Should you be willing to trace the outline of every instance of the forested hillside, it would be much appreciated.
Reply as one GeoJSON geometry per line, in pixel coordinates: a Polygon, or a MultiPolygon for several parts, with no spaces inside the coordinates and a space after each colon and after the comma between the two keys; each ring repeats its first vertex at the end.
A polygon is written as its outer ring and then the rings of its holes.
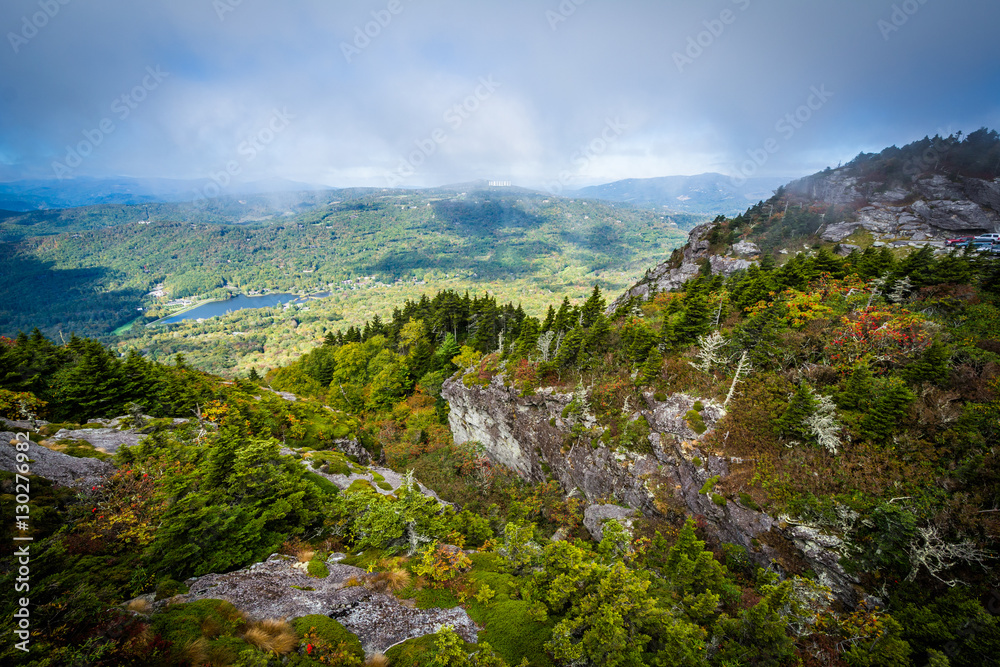
{"type": "Polygon", "coordinates": [[[104,335],[137,318],[137,308],[147,309],[141,321],[150,322],[166,312],[157,308],[172,297],[225,298],[231,294],[258,291],[324,292],[345,289],[344,281],[367,277],[379,283],[459,275],[473,288],[480,281],[500,280],[559,291],[571,282],[592,282],[610,270],[625,284],[650,262],[684,240],[683,232],[701,220],[693,215],[670,216],[592,202],[557,199],[531,193],[429,191],[425,193],[344,193],[344,199],[322,204],[317,193],[288,212],[264,215],[272,220],[254,222],[235,218],[229,208],[245,210],[249,207],[225,200],[201,213],[177,206],[97,208],[61,213],[34,213],[7,220],[2,227],[13,236],[13,255],[1,273],[0,304],[4,333],[10,335],[37,326],[50,335],[104,335]],[[165,294],[162,299],[146,295],[161,284],[165,294]]]}
{"type": "MultiPolygon", "coordinates": [[[[31,517],[27,525],[10,524],[1,585],[14,587],[17,573],[11,537],[30,536],[32,655],[9,648],[3,658],[13,664],[174,665],[611,665],[896,667],[999,664],[1000,515],[1000,256],[910,240],[897,246],[859,234],[849,243],[824,239],[823,228],[857,221],[858,210],[779,191],[774,198],[692,230],[689,243],[608,307],[609,292],[594,284],[585,299],[552,298],[542,308],[445,282],[432,294],[410,279],[407,298],[366,319],[341,319],[321,308],[234,315],[214,323],[212,355],[257,355],[256,346],[298,345],[282,367],[228,381],[195,369],[179,354],[184,328],[159,334],[159,356],[136,349],[121,357],[95,340],[73,337],[55,344],[39,331],[0,341],[0,416],[14,445],[1,451],[3,505],[31,517]],[[31,475],[27,506],[15,482],[37,469],[57,473],[65,486],[31,475]],[[255,336],[274,327],[281,339],[255,336]]],[[[471,253],[510,235],[560,229],[579,258],[590,243],[614,248],[614,241],[552,225],[565,214],[586,221],[596,204],[553,200],[526,205],[450,198],[412,209],[364,201],[303,227],[302,234],[336,234],[341,213],[375,234],[421,219],[421,230],[461,228],[471,253]]],[[[526,275],[553,260],[497,246],[496,277],[526,275]]],[[[405,255],[392,271],[421,271],[422,257],[405,255]]],[[[10,633],[19,601],[4,599],[4,631],[10,633]]],[[[930,167],[910,179],[914,188],[936,177],[930,167]]]]}

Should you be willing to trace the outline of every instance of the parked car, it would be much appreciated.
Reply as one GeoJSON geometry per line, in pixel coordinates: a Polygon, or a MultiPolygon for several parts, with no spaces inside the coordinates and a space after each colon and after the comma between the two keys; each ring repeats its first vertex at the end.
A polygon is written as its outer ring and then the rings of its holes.
{"type": "Polygon", "coordinates": [[[970,243],[971,249],[973,251],[979,252],[990,251],[994,248],[994,244],[991,242],[977,242],[975,241],[970,243]]]}
{"type": "Polygon", "coordinates": [[[974,236],[964,236],[945,240],[945,246],[955,246],[964,245],[968,243],[973,240],[974,236]]]}
{"type": "Polygon", "coordinates": [[[988,234],[984,234],[974,237],[972,240],[973,243],[1000,243],[1000,233],[990,233],[988,234]]]}

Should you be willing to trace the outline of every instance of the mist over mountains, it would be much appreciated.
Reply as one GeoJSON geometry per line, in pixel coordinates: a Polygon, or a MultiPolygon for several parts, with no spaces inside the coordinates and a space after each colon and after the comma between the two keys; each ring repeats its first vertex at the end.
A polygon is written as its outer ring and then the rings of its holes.
{"type": "Polygon", "coordinates": [[[742,183],[738,185],[732,177],[717,173],[706,173],[690,176],[668,176],[656,178],[628,179],[582,188],[575,192],[578,196],[632,204],[637,206],[654,207],[693,213],[732,215],[740,213],[757,201],[768,199],[776,189],[792,179],[781,177],[760,177],[741,179],[742,183]]]}

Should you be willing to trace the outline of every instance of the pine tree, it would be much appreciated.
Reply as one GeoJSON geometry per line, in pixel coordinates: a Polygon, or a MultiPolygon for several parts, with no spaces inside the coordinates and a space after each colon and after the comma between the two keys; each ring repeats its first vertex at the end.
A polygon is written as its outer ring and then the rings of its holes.
{"type": "Polygon", "coordinates": [[[572,329],[564,338],[554,361],[561,368],[571,368],[579,365],[582,350],[585,337],[585,333],[583,328],[578,326],[572,329]]]}
{"type": "Polygon", "coordinates": [[[934,384],[941,384],[947,379],[949,371],[950,351],[940,340],[935,339],[932,344],[925,349],[918,359],[907,366],[903,371],[902,376],[906,382],[912,385],[919,385],[924,382],[930,382],[934,384]]]}
{"type": "Polygon", "coordinates": [[[878,398],[868,411],[860,426],[862,436],[876,442],[888,440],[897,429],[909,406],[916,398],[913,393],[900,378],[893,377],[888,379],[878,398]]]}
{"type": "Polygon", "coordinates": [[[583,320],[582,323],[585,328],[591,327],[597,319],[598,316],[602,314],[605,308],[605,301],[602,296],[599,287],[595,284],[591,296],[583,306],[582,315],[583,320]]]}
{"type": "Polygon", "coordinates": [[[862,361],[853,368],[850,376],[844,384],[844,389],[836,396],[837,404],[841,409],[859,411],[869,407],[873,398],[874,382],[874,377],[866,361],[862,361]]]}
{"type": "Polygon", "coordinates": [[[608,350],[610,345],[611,327],[609,321],[601,311],[587,331],[585,345],[586,353],[590,355],[597,355],[602,354],[608,350]]]}
{"type": "Polygon", "coordinates": [[[556,315],[554,308],[550,305],[548,308],[546,316],[541,328],[541,334],[552,330],[555,323],[556,315]]]}
{"type": "Polygon", "coordinates": [[[698,337],[704,334],[709,330],[712,314],[709,307],[707,296],[700,290],[692,290],[684,297],[684,313],[674,330],[674,339],[678,345],[687,346],[695,343],[698,337]]]}
{"type": "Polygon", "coordinates": [[[786,437],[799,438],[805,441],[812,439],[812,435],[806,422],[819,406],[819,402],[815,397],[810,387],[804,382],[800,382],[785,411],[775,424],[779,432],[786,437]]]}
{"type": "Polygon", "coordinates": [[[664,362],[664,358],[657,348],[653,347],[650,351],[642,367],[640,375],[641,385],[652,385],[660,376],[664,362]]]}

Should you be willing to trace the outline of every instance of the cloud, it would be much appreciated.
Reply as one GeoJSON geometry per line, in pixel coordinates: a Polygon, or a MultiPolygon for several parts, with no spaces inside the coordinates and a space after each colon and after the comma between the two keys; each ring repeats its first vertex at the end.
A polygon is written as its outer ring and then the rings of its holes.
{"type": "Polygon", "coordinates": [[[0,178],[45,177],[108,118],[114,125],[71,174],[204,178],[236,159],[243,179],[278,177],[337,185],[377,185],[438,128],[448,136],[406,179],[406,185],[431,185],[483,177],[505,178],[536,187],[567,172],[574,184],[712,170],[733,173],[771,137],[782,142],[757,175],[800,175],[874,149],[933,133],[1000,125],[1000,106],[994,93],[1000,80],[1000,45],[991,33],[1000,22],[1000,6],[968,0],[778,3],[749,0],[690,2],[567,0],[488,2],[397,0],[339,3],[310,0],[277,4],[253,0],[185,0],[137,3],[120,0],[8,0],[0,12],[0,178]],[[813,86],[826,86],[834,95],[789,137],[777,130],[778,122],[807,103],[813,86]],[[295,119],[250,159],[239,147],[263,131],[275,110],[287,110],[295,119]],[[475,93],[483,76],[501,84],[455,127],[445,116],[475,93]],[[122,118],[115,104],[143,85],[149,66],[170,73],[122,118]],[[609,119],[617,119],[628,128],[597,153],[579,158],[600,136],[609,119]]]}

